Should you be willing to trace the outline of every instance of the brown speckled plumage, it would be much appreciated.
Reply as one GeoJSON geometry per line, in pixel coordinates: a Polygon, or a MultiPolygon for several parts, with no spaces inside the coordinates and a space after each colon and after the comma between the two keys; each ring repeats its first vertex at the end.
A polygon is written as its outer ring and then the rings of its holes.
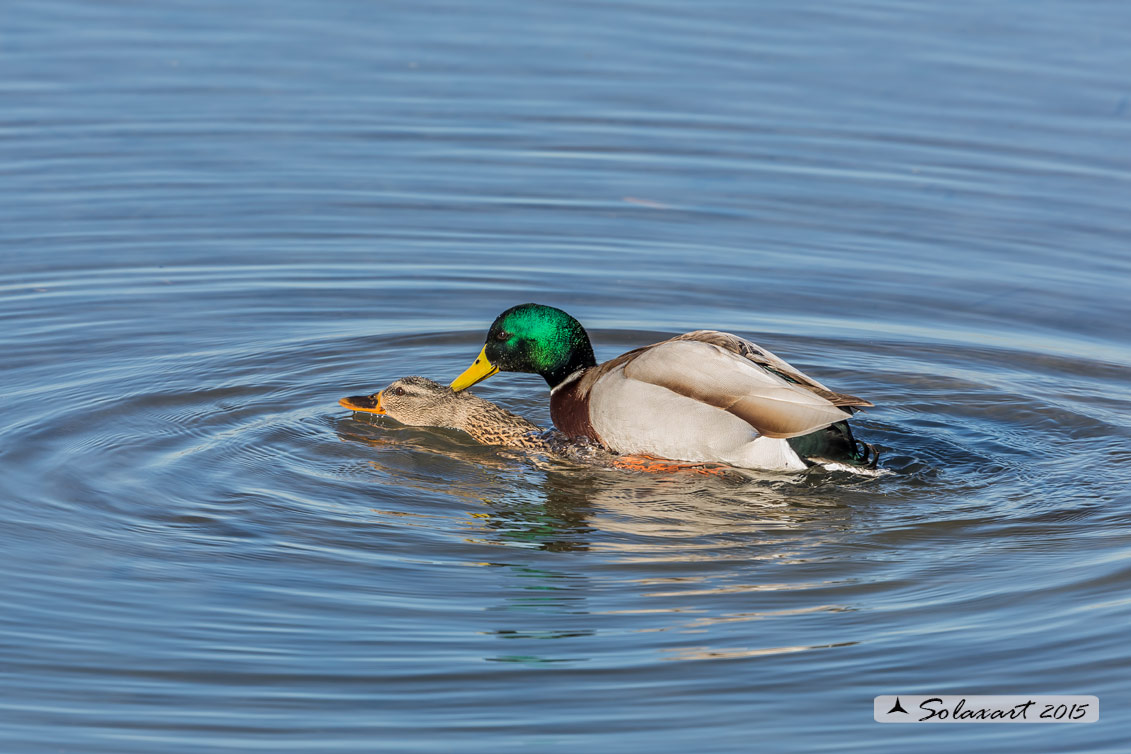
{"type": "Polygon", "coordinates": [[[464,410],[462,422],[454,428],[464,430],[474,439],[483,444],[542,450],[548,450],[547,442],[541,437],[542,429],[531,422],[491,402],[465,392],[453,395],[466,396],[472,400],[460,399],[464,410]]]}
{"type": "Polygon", "coordinates": [[[412,376],[397,380],[380,393],[382,407],[388,416],[406,425],[446,427],[464,431],[477,441],[484,444],[546,451],[550,450],[541,428],[526,419],[482,398],[465,391],[457,393],[446,387],[424,377],[412,376]]]}

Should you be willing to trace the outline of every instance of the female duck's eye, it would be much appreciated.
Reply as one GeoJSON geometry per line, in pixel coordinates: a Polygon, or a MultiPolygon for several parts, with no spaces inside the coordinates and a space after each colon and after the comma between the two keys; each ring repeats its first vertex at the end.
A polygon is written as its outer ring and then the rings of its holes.
{"type": "Polygon", "coordinates": [[[405,391],[403,387],[396,387],[393,392],[397,396],[401,396],[405,395],[405,391]]]}
{"type": "Polygon", "coordinates": [[[511,339],[511,333],[504,331],[499,331],[496,336],[496,340],[503,341],[511,339]]]}

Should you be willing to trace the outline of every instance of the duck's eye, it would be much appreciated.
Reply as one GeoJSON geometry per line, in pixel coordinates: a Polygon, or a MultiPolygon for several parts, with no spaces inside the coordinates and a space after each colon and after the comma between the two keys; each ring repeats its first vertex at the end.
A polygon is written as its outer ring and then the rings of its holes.
{"type": "Polygon", "coordinates": [[[505,341],[511,339],[511,333],[504,331],[499,331],[496,336],[496,339],[500,341],[505,341]]]}
{"type": "Polygon", "coordinates": [[[402,387],[397,386],[393,391],[396,396],[401,396],[405,395],[405,391],[403,387],[402,387]]]}

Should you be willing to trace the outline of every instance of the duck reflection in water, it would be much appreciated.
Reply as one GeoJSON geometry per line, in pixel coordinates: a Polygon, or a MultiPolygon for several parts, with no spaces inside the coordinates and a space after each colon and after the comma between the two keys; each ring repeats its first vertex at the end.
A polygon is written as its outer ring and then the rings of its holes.
{"type": "Polygon", "coordinates": [[[591,443],[567,439],[555,430],[546,431],[524,418],[470,392],[457,392],[423,377],[400,378],[376,394],[341,398],[341,405],[356,412],[387,416],[408,427],[451,428],[467,434],[479,445],[469,445],[457,435],[434,431],[423,437],[410,430],[388,428],[397,433],[391,440],[387,430],[378,435],[361,432],[357,421],[341,421],[339,438],[413,453],[412,468],[392,468],[405,454],[385,454],[369,463],[396,476],[398,487],[437,490],[479,503],[488,502],[494,512],[477,520],[477,526],[492,530],[511,546],[522,544],[556,552],[589,548],[583,536],[592,530],[586,522],[596,499],[615,507],[645,505],[668,499],[682,509],[691,500],[723,502],[738,492],[740,508],[755,502],[759,514],[746,518],[747,523],[766,523],[764,513],[797,504],[796,495],[806,489],[791,475],[741,470],[719,464],[687,463],[615,455],[591,443]],[[466,461],[474,462],[479,472],[506,467],[506,478],[468,479],[466,461]],[[421,452],[437,462],[421,475],[421,452]],[[525,473],[515,476],[512,460],[522,460],[525,473]],[[626,469],[654,473],[624,475],[626,469]],[[783,484],[791,490],[785,499],[781,494],[783,484]],[[504,450],[487,453],[488,447],[504,450]],[[441,438],[458,443],[439,442],[441,438]]]}
{"type": "MultiPolygon", "coordinates": [[[[657,603],[639,617],[640,631],[694,631],[698,637],[694,647],[664,646],[667,659],[692,659],[736,648],[711,646],[708,634],[734,623],[766,619],[778,613],[764,604],[782,600],[760,594],[813,590],[810,578],[797,582],[777,571],[784,566],[807,563],[812,549],[827,546],[829,537],[851,529],[852,509],[835,502],[848,487],[821,473],[823,485],[789,475],[728,470],[724,476],[689,473],[628,473],[614,464],[618,457],[590,445],[575,445],[488,401],[463,393],[454,404],[450,390],[422,378],[407,378],[374,395],[343,399],[342,405],[397,419],[401,427],[380,418],[373,423],[343,418],[337,424],[339,439],[379,449],[364,461],[402,491],[442,505],[444,500],[466,500],[462,538],[467,545],[500,548],[498,556],[469,555],[470,566],[501,569],[510,574],[478,632],[503,640],[520,651],[484,654],[486,660],[525,663],[584,661],[589,644],[576,644],[594,635],[616,609],[592,601],[607,588],[595,585],[582,561],[550,561],[521,551],[556,553],[596,552],[617,562],[619,575],[657,603]]],[[[843,605],[811,604],[802,597],[804,611],[841,611],[843,605]]],[[[741,651],[757,654],[787,650],[759,644],[741,651]]],[[[430,516],[425,526],[446,526],[430,516]]]]}

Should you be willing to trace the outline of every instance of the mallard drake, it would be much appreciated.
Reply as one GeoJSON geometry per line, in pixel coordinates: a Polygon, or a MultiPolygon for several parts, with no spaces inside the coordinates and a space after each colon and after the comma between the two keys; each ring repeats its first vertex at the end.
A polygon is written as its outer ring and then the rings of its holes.
{"type": "Polygon", "coordinates": [[[463,431],[482,444],[550,451],[550,446],[540,427],[524,418],[505,409],[492,402],[469,393],[457,392],[424,377],[410,376],[395,381],[382,391],[366,396],[351,396],[340,399],[339,404],[353,411],[387,415],[401,423],[410,426],[445,427],[463,431]]]}
{"type": "Polygon", "coordinates": [[[560,309],[537,304],[522,304],[506,310],[494,320],[478,358],[449,386],[459,392],[501,371],[541,374],[550,387],[550,413],[555,426],[569,438],[585,437],[616,453],[771,470],[801,470],[818,463],[875,466],[875,454],[870,445],[857,443],[846,420],[859,408],[874,405],[863,399],[832,391],[768,351],[734,334],[702,329],[637,349],[598,365],[587,332],[577,320],[560,309]]]}

